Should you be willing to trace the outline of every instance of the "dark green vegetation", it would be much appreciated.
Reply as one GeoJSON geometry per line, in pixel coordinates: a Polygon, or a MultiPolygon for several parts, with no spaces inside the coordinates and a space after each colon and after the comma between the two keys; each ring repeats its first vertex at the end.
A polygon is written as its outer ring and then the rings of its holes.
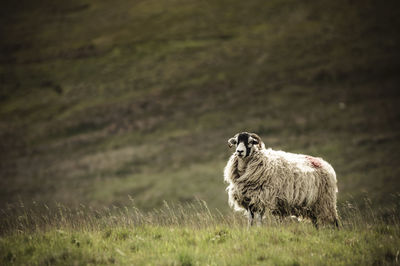
{"type": "Polygon", "coordinates": [[[206,200],[213,211],[216,207],[223,213],[229,212],[221,171],[229,155],[226,142],[234,133],[245,130],[259,133],[271,148],[322,156],[333,165],[337,172],[339,187],[339,202],[358,201],[367,193],[374,207],[385,206],[392,201],[391,195],[399,191],[399,117],[398,70],[400,55],[398,35],[400,14],[395,1],[302,1],[287,0],[259,1],[192,0],[100,1],[42,1],[9,1],[1,7],[0,108],[0,206],[22,199],[27,204],[34,201],[50,205],[59,202],[68,206],[77,206],[81,203],[93,206],[124,206],[132,196],[137,207],[146,211],[161,206],[164,199],[170,202],[190,202],[197,198],[206,200]]]}

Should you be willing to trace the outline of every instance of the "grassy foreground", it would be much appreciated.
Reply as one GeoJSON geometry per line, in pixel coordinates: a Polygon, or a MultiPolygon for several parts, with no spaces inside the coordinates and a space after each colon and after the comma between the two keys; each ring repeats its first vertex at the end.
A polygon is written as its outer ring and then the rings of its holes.
{"type": "Polygon", "coordinates": [[[48,209],[44,212],[37,209],[27,211],[20,207],[17,213],[3,211],[2,234],[0,241],[1,264],[61,265],[113,264],[124,265],[349,265],[390,265],[399,263],[400,228],[396,212],[383,218],[372,212],[362,215],[351,204],[342,209],[343,227],[339,231],[329,228],[315,229],[308,221],[300,222],[286,221],[279,223],[272,218],[267,218],[264,226],[247,229],[244,217],[237,215],[212,214],[204,203],[184,206],[186,207],[170,207],[166,204],[164,208],[145,214],[132,207],[96,210],[82,206],[78,209],[72,210],[60,206],[55,210],[48,209]]]}

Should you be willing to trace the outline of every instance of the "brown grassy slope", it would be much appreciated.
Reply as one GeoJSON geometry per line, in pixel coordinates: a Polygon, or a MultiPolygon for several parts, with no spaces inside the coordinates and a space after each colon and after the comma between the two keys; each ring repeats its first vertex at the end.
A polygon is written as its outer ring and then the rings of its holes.
{"type": "Polygon", "coordinates": [[[394,2],[367,1],[361,4],[349,1],[255,1],[251,3],[226,1],[133,1],[119,0],[111,4],[106,1],[72,1],[54,4],[50,1],[8,3],[2,11],[1,24],[0,91],[1,176],[0,185],[1,205],[21,199],[28,201],[59,201],[69,205],[88,204],[125,204],[130,194],[140,207],[148,209],[158,206],[165,200],[183,202],[198,197],[209,202],[210,206],[225,210],[227,205],[221,176],[223,165],[229,154],[225,145],[226,139],[238,131],[244,130],[258,132],[264,139],[267,146],[324,157],[336,168],[339,181],[339,200],[344,201],[354,197],[358,202],[365,193],[379,206],[390,202],[390,194],[399,191],[398,175],[399,125],[398,69],[399,59],[397,31],[399,24],[399,15],[394,2]]]}

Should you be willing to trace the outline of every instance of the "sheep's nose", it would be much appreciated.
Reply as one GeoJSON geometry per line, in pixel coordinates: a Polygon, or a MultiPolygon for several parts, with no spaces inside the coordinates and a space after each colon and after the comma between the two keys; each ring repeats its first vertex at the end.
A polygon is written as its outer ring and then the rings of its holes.
{"type": "Polygon", "coordinates": [[[237,150],[237,152],[240,156],[244,151],[242,150],[237,150]]]}

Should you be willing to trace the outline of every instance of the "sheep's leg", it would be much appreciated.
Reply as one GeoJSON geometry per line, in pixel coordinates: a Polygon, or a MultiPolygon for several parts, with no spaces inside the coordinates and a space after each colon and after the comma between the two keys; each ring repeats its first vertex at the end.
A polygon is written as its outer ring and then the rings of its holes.
{"type": "Polygon", "coordinates": [[[339,231],[340,227],[340,223],[338,218],[335,218],[334,220],[334,224],[337,230],[338,229],[339,231]]]}
{"type": "Polygon", "coordinates": [[[256,213],[256,224],[257,226],[261,226],[262,220],[261,222],[261,217],[260,213],[256,213]]]}
{"type": "MultiPolygon", "coordinates": [[[[314,224],[318,229],[318,224],[319,224],[323,225],[328,224],[335,227],[335,228],[339,229],[339,219],[334,201],[329,197],[328,196],[324,198],[319,202],[318,202],[314,209],[313,214],[315,216],[315,220],[319,220],[314,224]]],[[[313,217],[310,219],[314,220],[313,217]]]]}
{"type": "Polygon", "coordinates": [[[249,228],[253,225],[254,221],[254,214],[249,208],[248,211],[248,228],[249,228]]]}
{"type": "Polygon", "coordinates": [[[319,229],[318,219],[314,216],[312,217],[311,218],[312,222],[316,229],[319,229]]]}
{"type": "Polygon", "coordinates": [[[263,215],[264,213],[262,212],[258,212],[257,215],[257,226],[261,226],[262,224],[263,215]]]}
{"type": "Polygon", "coordinates": [[[331,209],[331,216],[330,220],[332,225],[337,229],[339,230],[341,226],[339,217],[337,213],[336,206],[333,206],[331,209]]]}
{"type": "MultiPolygon", "coordinates": [[[[332,224],[335,228],[339,230],[340,228],[340,222],[338,218],[336,217],[332,219],[330,219],[332,224]]],[[[311,217],[312,222],[313,224],[316,228],[317,230],[319,227],[319,222],[317,217],[311,217]]],[[[327,223],[325,219],[325,222],[322,222],[322,224],[326,224],[327,223]]]]}

